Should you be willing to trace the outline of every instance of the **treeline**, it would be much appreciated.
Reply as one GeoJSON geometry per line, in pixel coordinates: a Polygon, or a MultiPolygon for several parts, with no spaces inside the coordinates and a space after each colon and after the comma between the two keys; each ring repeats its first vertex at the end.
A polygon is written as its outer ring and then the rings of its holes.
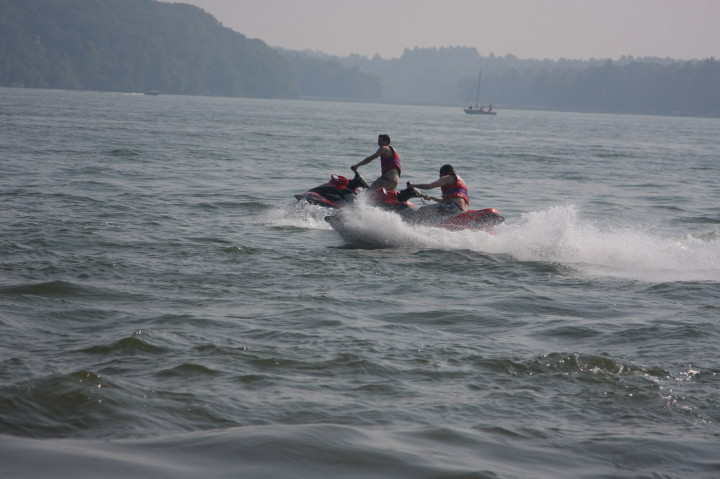
{"type": "Polygon", "coordinates": [[[325,98],[364,101],[458,106],[475,99],[474,87],[479,71],[483,71],[479,102],[504,107],[616,112],[720,116],[720,62],[714,59],[679,61],[673,59],[624,57],[617,60],[537,60],[495,55],[481,56],[476,48],[463,47],[408,49],[397,59],[370,58],[358,55],[335,57],[316,52],[299,52],[272,48],[259,39],[251,39],[224,26],[204,10],[191,5],[150,0],[0,0],[0,85],[21,85],[29,87],[137,92],[152,90],[178,94],[279,98],[325,98]]]}
{"type": "MultiPolygon", "coordinates": [[[[537,74],[529,86],[534,95],[534,100],[538,106],[566,109],[663,114],[683,114],[720,116],[720,63],[712,58],[701,61],[689,62],[678,62],[666,65],[650,62],[639,62],[623,65],[609,60],[598,66],[593,66],[581,71],[573,72],[543,71],[537,74]]],[[[504,90],[513,75],[501,75],[498,79],[504,90]]]]}
{"type": "Polygon", "coordinates": [[[458,105],[475,100],[474,86],[481,70],[482,76],[480,102],[509,107],[612,112],[720,116],[720,62],[714,59],[679,61],[666,58],[643,58],[623,57],[617,60],[549,60],[519,59],[511,55],[497,57],[493,55],[481,56],[474,47],[407,49],[399,59],[387,60],[377,56],[371,59],[355,55],[343,58],[343,63],[377,75],[383,80],[383,99],[390,102],[450,105],[458,105]]]}

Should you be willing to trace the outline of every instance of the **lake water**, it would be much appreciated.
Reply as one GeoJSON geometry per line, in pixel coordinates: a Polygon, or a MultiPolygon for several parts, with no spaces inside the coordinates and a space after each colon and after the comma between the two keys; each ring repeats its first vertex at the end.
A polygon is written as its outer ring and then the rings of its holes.
{"type": "MultiPolygon", "coordinates": [[[[720,119],[612,115],[502,110],[494,117],[467,115],[459,108],[0,89],[0,468],[2,478],[502,478],[720,478],[720,119]],[[350,176],[350,166],[374,151],[378,133],[389,133],[403,161],[403,181],[426,182],[435,179],[440,165],[451,162],[469,185],[472,208],[495,207],[508,218],[495,235],[406,226],[396,217],[365,207],[369,227],[393,247],[369,248],[347,243],[325,222],[323,208],[298,205],[293,197],[339,173],[350,176]]],[[[360,169],[369,181],[380,172],[376,161],[360,169]]]]}

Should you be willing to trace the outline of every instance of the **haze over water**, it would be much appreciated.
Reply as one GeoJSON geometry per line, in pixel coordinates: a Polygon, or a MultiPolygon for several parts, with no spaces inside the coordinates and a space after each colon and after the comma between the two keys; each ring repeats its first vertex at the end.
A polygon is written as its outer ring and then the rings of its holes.
{"type": "MultiPolygon", "coordinates": [[[[0,89],[2,124],[0,327],[0,475],[7,478],[170,477],[524,478],[717,477],[719,420],[720,201],[718,119],[508,111],[480,119],[453,108],[0,89]],[[468,184],[473,208],[495,207],[508,218],[495,235],[408,227],[395,216],[364,207],[366,225],[384,247],[369,248],[345,242],[323,219],[328,210],[296,204],[293,196],[327,180],[331,173],[350,175],[349,167],[373,151],[378,133],[389,133],[403,160],[403,181],[425,182],[436,178],[439,165],[452,163],[468,184]]],[[[380,166],[373,162],[360,170],[370,180],[380,166]]]]}

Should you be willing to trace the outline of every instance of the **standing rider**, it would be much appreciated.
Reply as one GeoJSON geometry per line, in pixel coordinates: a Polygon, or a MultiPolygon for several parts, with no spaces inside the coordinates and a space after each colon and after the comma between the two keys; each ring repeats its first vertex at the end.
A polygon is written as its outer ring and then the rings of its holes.
{"type": "Polygon", "coordinates": [[[370,190],[374,190],[384,188],[388,191],[394,191],[397,187],[401,171],[400,158],[396,150],[390,144],[390,137],[386,134],[381,134],[378,138],[378,150],[374,153],[351,167],[351,171],[356,171],[359,167],[369,163],[380,156],[381,160],[381,176],[376,179],[370,186],[370,190]]]}
{"type": "Polygon", "coordinates": [[[432,205],[419,208],[414,216],[421,215],[417,218],[427,218],[431,216],[443,216],[456,214],[469,210],[469,203],[468,190],[466,185],[460,176],[456,174],[452,165],[446,164],[441,167],[439,173],[440,177],[436,180],[430,183],[422,184],[417,184],[407,183],[408,187],[414,187],[420,189],[433,189],[441,186],[442,198],[427,196],[423,197],[438,202],[438,205],[432,205]]]}

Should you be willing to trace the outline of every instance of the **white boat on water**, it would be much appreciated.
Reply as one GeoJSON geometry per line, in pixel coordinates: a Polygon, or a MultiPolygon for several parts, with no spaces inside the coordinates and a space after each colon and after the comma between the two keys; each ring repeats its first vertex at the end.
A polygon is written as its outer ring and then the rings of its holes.
{"type": "Polygon", "coordinates": [[[469,104],[463,108],[466,114],[474,114],[495,115],[497,114],[492,105],[479,105],[479,96],[481,77],[481,71],[478,76],[477,84],[475,88],[476,94],[476,99],[475,104],[469,104]]]}

